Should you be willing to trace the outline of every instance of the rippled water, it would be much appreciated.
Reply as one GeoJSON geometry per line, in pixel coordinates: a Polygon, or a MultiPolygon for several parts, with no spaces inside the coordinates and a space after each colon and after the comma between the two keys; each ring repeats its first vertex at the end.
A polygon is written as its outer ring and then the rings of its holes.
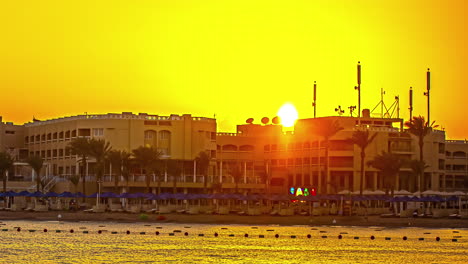
{"type": "Polygon", "coordinates": [[[348,227],[274,226],[160,224],[149,223],[57,222],[3,221],[0,227],[0,263],[227,263],[452,263],[468,263],[468,229],[432,229],[414,228],[348,227]],[[436,237],[440,237],[440,241],[436,241],[436,237]]]}

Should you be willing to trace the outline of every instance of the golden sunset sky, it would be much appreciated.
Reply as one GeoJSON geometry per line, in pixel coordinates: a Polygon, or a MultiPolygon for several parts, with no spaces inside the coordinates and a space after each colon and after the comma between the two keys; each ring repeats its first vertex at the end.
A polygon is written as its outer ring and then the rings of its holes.
{"type": "Polygon", "coordinates": [[[313,117],[312,92],[314,80],[318,86],[317,116],[337,115],[334,110],[340,104],[344,109],[357,104],[356,79],[356,63],[362,61],[362,108],[374,108],[380,100],[380,89],[384,88],[387,107],[392,104],[396,95],[400,96],[400,117],[408,119],[408,90],[411,85],[414,90],[414,114],[427,116],[425,91],[427,68],[431,68],[432,79],[431,100],[431,119],[447,131],[447,137],[453,139],[468,138],[466,115],[468,74],[467,70],[468,52],[467,33],[468,1],[394,1],[358,0],[326,1],[242,1],[197,0],[73,1],[2,1],[0,8],[0,84],[2,91],[0,110],[3,120],[21,124],[33,118],[46,119],[85,113],[94,114],[128,111],[164,115],[189,113],[195,116],[217,117],[219,131],[233,132],[236,126],[252,116],[258,124],[263,116],[273,117],[286,101],[294,104],[301,118],[313,117]]]}

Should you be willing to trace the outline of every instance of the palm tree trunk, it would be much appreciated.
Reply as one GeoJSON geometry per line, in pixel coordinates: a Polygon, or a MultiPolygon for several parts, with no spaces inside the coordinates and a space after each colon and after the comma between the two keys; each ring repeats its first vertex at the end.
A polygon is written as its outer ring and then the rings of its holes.
{"type": "Polygon", "coordinates": [[[364,194],[363,193],[364,174],[364,165],[365,155],[365,151],[363,148],[361,151],[361,162],[360,167],[361,165],[360,180],[360,195],[364,194]]]}
{"type": "Polygon", "coordinates": [[[115,188],[115,193],[118,194],[119,192],[118,182],[119,180],[120,174],[118,177],[117,173],[114,180],[115,188]]]}
{"type": "MultiPolygon", "coordinates": [[[[83,167],[81,173],[82,182],[83,186],[82,187],[83,191],[83,195],[86,195],[86,172],[85,174],[86,166],[86,156],[84,156],[82,157],[83,163],[82,161],[83,167]]],[[[85,202],[85,197],[83,197],[83,202],[85,202]]]]}
{"type": "Polygon", "coordinates": [[[34,171],[36,175],[36,189],[38,193],[40,190],[40,183],[41,183],[39,175],[36,171],[34,171]]]}
{"type": "Polygon", "coordinates": [[[331,182],[330,180],[329,163],[329,147],[328,140],[326,141],[325,154],[325,165],[324,163],[326,178],[325,176],[325,181],[324,185],[326,192],[326,194],[330,194],[331,190],[330,186],[331,182]]]}
{"type": "Polygon", "coordinates": [[[424,184],[424,168],[423,161],[424,163],[423,152],[423,146],[424,144],[423,139],[420,139],[419,143],[420,157],[420,167],[421,165],[418,181],[419,181],[418,184],[419,191],[420,193],[423,192],[424,184]]]}
{"type": "Polygon", "coordinates": [[[6,190],[6,185],[7,181],[6,176],[6,171],[1,171],[0,174],[2,175],[3,181],[3,191],[5,194],[6,190]]]}
{"type": "Polygon", "coordinates": [[[150,193],[150,176],[147,172],[145,175],[146,183],[146,193],[150,193]]]}

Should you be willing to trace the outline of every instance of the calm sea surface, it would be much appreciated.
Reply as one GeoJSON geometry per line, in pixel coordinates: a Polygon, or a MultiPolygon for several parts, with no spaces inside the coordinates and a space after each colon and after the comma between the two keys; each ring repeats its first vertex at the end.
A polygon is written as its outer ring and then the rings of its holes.
{"type": "Polygon", "coordinates": [[[468,263],[468,230],[463,229],[386,228],[376,227],[266,226],[175,224],[93,222],[59,222],[3,221],[0,226],[0,263],[452,263],[468,263]],[[438,236],[441,241],[435,241],[438,236]]]}

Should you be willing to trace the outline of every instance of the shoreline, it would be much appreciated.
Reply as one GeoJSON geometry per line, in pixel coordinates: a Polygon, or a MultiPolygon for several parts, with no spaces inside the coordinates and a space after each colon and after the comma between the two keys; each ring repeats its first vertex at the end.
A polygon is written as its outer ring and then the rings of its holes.
{"type": "Polygon", "coordinates": [[[468,228],[468,219],[430,218],[384,218],[374,215],[366,217],[360,216],[274,216],[266,215],[252,216],[236,215],[232,214],[228,215],[217,215],[199,214],[195,215],[183,214],[145,214],[149,217],[145,220],[140,218],[140,214],[108,212],[102,213],[91,213],[79,211],[75,212],[65,211],[31,212],[22,212],[0,211],[0,221],[13,221],[17,220],[40,221],[53,221],[78,222],[82,221],[103,222],[110,222],[133,223],[137,222],[146,223],[170,223],[193,224],[229,224],[252,225],[278,225],[289,226],[298,225],[321,226],[369,226],[392,227],[411,227],[434,228],[468,228]]]}

